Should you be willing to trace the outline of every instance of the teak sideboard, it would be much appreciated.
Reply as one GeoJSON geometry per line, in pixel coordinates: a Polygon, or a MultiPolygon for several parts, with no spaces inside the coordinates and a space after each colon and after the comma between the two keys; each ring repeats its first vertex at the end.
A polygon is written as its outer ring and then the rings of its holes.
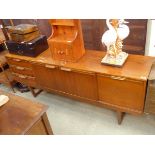
{"type": "Polygon", "coordinates": [[[122,120],[124,113],[137,114],[142,114],[144,110],[144,106],[146,93],[147,80],[149,75],[152,64],[155,59],[154,57],[135,55],[129,55],[127,60],[123,67],[119,68],[118,67],[108,66],[101,64],[101,61],[105,54],[105,52],[101,51],[96,51],[86,50],[85,54],[78,62],[74,63],[62,61],[57,61],[52,59],[51,53],[49,49],[42,53],[42,54],[35,58],[28,57],[10,54],[7,55],[7,59],[13,75],[15,80],[16,80],[27,85],[31,88],[37,88],[41,89],[82,101],[91,103],[99,106],[103,106],[117,111],[118,123],[120,124],[122,120]]]}

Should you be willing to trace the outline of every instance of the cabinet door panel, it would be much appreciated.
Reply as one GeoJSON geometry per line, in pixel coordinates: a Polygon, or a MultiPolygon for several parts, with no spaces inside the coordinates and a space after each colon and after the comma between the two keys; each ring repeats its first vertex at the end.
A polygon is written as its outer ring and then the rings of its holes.
{"type": "Polygon", "coordinates": [[[72,88],[73,84],[72,72],[61,70],[59,67],[51,65],[42,65],[34,64],[33,67],[36,77],[36,80],[39,86],[45,88],[53,90],[56,90],[61,92],[66,93],[72,94],[74,89],[72,88]]]}
{"type": "Polygon", "coordinates": [[[75,91],[74,84],[73,74],[71,70],[67,68],[63,68],[62,66],[62,70],[60,67],[59,72],[59,73],[57,77],[58,90],[64,92],[64,93],[75,94],[74,89],[75,91]]]}
{"type": "Polygon", "coordinates": [[[99,100],[113,105],[117,107],[118,106],[123,108],[121,109],[130,109],[141,112],[143,111],[145,94],[145,83],[142,81],[138,81],[134,80],[126,79],[122,77],[118,78],[120,77],[108,76],[98,75],[97,79],[98,79],[99,98],[99,100]]]}
{"type": "Polygon", "coordinates": [[[49,65],[42,65],[34,64],[33,67],[35,74],[37,83],[40,87],[54,90],[71,95],[78,96],[82,98],[84,98],[92,100],[97,100],[97,86],[96,77],[95,73],[80,72],[69,68],[61,67],[56,67],[56,68],[49,65]]]}
{"type": "Polygon", "coordinates": [[[78,96],[92,100],[97,100],[97,86],[96,77],[95,73],[91,73],[83,72],[73,71],[74,81],[74,86],[75,84],[74,88],[76,89],[75,91],[77,96],[78,96]]]}
{"type": "Polygon", "coordinates": [[[58,70],[55,66],[49,65],[46,66],[46,65],[33,64],[33,68],[36,78],[37,83],[40,87],[52,89],[56,89],[56,91],[58,87],[57,86],[57,82],[58,70]]]}

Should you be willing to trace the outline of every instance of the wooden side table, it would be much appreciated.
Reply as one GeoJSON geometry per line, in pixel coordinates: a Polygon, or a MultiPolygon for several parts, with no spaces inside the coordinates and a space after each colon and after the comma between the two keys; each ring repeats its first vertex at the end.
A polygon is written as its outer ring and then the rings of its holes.
{"type": "Polygon", "coordinates": [[[24,98],[11,94],[1,91],[0,90],[0,95],[3,94],[8,96],[10,100],[4,105],[0,107],[0,135],[52,135],[53,133],[49,122],[46,113],[46,111],[48,107],[46,105],[40,104],[24,98]]]}

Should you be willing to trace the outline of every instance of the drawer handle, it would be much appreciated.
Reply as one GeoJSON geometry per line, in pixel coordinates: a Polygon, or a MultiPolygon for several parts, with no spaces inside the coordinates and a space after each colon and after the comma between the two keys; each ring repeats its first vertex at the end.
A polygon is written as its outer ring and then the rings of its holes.
{"type": "Polygon", "coordinates": [[[57,67],[56,66],[50,65],[45,65],[45,67],[53,69],[57,67]]]}
{"type": "Polygon", "coordinates": [[[122,80],[122,81],[126,79],[125,77],[122,77],[118,80],[122,80]]]}
{"type": "Polygon", "coordinates": [[[112,79],[117,80],[121,80],[121,81],[125,80],[125,77],[121,77],[111,76],[112,79]]]}
{"type": "Polygon", "coordinates": [[[64,51],[60,51],[60,54],[64,54],[64,51]]]}
{"type": "Polygon", "coordinates": [[[57,53],[62,55],[63,53],[64,55],[64,51],[60,51],[60,49],[57,53]]]}
{"type": "Polygon", "coordinates": [[[12,72],[12,74],[18,77],[23,79],[27,78],[27,76],[19,74],[12,72]]]}
{"type": "Polygon", "coordinates": [[[9,66],[18,70],[30,70],[32,69],[24,67],[13,65],[11,65],[9,66]]]}
{"type": "Polygon", "coordinates": [[[12,72],[13,75],[17,76],[17,73],[12,72]]]}
{"type": "Polygon", "coordinates": [[[16,66],[16,69],[20,70],[24,70],[25,68],[24,67],[16,66]]]}
{"type": "Polygon", "coordinates": [[[35,78],[36,77],[28,76],[27,75],[27,79],[31,79],[34,80],[35,78]]]}
{"type": "Polygon", "coordinates": [[[62,67],[60,69],[64,71],[68,71],[68,72],[72,70],[70,68],[66,68],[62,67]]]}
{"type": "Polygon", "coordinates": [[[18,75],[19,78],[26,79],[28,77],[23,75],[18,75]]]}
{"type": "Polygon", "coordinates": [[[13,59],[14,61],[18,62],[22,61],[19,59],[13,59]]]}

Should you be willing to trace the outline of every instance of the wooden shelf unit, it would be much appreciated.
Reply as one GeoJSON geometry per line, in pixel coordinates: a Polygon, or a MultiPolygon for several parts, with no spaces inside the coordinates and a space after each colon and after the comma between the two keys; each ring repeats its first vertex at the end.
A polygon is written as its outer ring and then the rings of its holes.
{"type": "Polygon", "coordinates": [[[81,26],[80,20],[70,19],[52,19],[54,20],[50,20],[50,22],[52,29],[52,35],[49,37],[48,41],[50,49],[52,54],[52,58],[56,60],[63,61],[75,62],[79,60],[84,54],[85,52],[83,38],[81,26]]]}
{"type": "Polygon", "coordinates": [[[53,19],[49,20],[52,25],[56,25],[65,26],[75,26],[75,21],[72,19],[53,19]]]}

